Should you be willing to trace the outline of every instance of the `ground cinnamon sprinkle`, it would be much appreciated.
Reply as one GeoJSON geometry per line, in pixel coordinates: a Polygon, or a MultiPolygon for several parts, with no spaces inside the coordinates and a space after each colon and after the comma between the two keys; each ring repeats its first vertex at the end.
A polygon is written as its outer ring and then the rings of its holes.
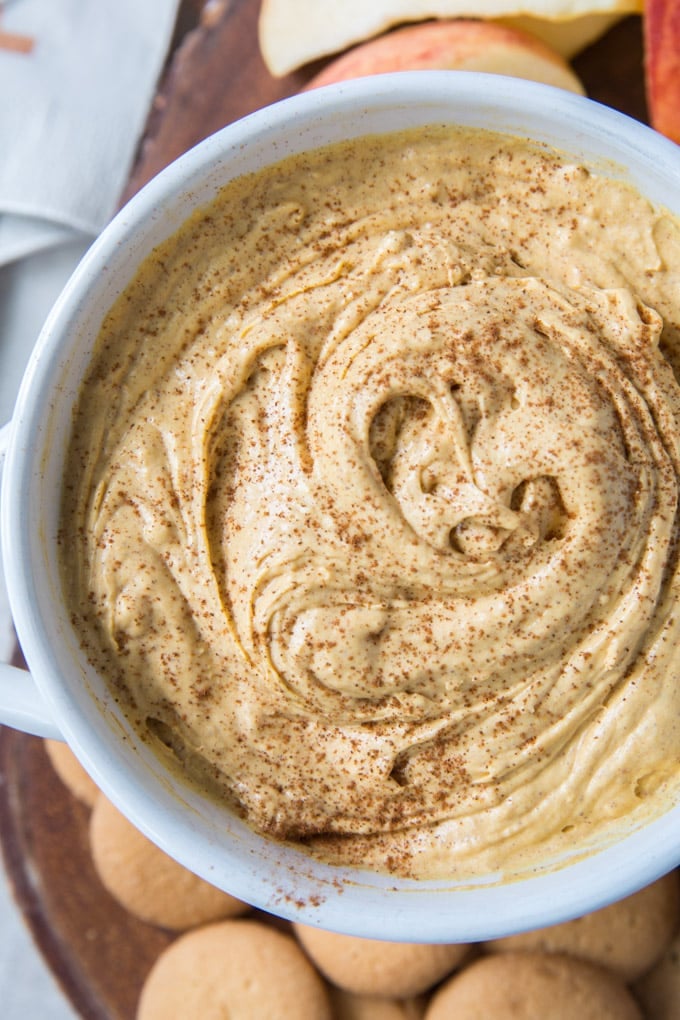
{"type": "Polygon", "coordinates": [[[434,127],[337,145],[237,180],[153,255],[107,318],[78,407],[62,514],[65,586],[87,653],[117,691],[128,691],[132,721],[177,754],[178,766],[237,801],[251,825],[330,861],[426,878],[511,873],[613,831],[619,819],[643,816],[650,781],[677,791],[680,703],[675,651],[679,648],[680,386],[658,349],[658,340],[680,351],[680,227],[624,184],[597,178],[520,139],[434,127]]]}

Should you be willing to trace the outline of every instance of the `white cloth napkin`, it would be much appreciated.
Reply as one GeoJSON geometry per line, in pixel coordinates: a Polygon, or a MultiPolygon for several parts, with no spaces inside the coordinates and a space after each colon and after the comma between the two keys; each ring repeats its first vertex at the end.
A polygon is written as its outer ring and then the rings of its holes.
{"type": "Polygon", "coordinates": [[[0,48],[0,266],[78,236],[95,237],[114,213],[130,169],[168,49],[179,0],[11,0],[0,7],[0,29],[33,39],[31,52],[17,52],[0,48]]]}
{"type": "MultiPolygon", "coordinates": [[[[115,212],[131,168],[169,47],[179,0],[6,0],[0,3],[0,30],[33,40],[29,53],[0,48],[0,426],[11,417],[19,382],[31,350],[50,307],[86,249],[115,212]]],[[[0,660],[7,661],[13,652],[15,640],[0,561],[0,660]]]]}

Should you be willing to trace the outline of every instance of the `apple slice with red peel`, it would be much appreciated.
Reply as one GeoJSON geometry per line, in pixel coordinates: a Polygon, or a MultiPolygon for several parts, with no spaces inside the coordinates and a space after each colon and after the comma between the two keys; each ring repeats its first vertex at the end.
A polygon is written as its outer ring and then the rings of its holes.
{"type": "Polygon", "coordinates": [[[645,74],[650,121],[654,128],[676,142],[680,144],[680,0],[645,0],[644,16],[645,74]]]}
{"type": "Polygon", "coordinates": [[[394,71],[433,69],[485,71],[533,80],[583,94],[584,89],[578,78],[564,59],[550,47],[528,33],[492,22],[470,19],[457,19],[445,21],[431,21],[399,28],[357,46],[332,61],[309,82],[308,89],[344,80],[394,71]]]}

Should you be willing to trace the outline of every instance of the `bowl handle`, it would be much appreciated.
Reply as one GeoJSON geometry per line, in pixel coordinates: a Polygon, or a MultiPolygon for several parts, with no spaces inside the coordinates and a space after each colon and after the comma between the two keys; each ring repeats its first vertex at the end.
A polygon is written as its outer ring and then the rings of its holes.
{"type": "MultiPolygon", "coordinates": [[[[32,676],[28,671],[5,663],[0,663],[0,725],[5,725],[37,736],[64,740],[53,719],[49,709],[32,676]]],[[[3,466],[11,426],[11,422],[0,428],[0,472],[3,466]]]]}
{"type": "Polygon", "coordinates": [[[64,738],[54,722],[45,701],[28,671],[0,662],[0,724],[37,736],[63,740],[64,738]]]}

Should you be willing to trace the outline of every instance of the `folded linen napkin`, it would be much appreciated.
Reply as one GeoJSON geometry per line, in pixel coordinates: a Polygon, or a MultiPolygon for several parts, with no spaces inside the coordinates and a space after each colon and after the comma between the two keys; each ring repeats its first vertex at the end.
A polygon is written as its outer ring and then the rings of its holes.
{"type": "Polygon", "coordinates": [[[0,27],[4,33],[26,40],[27,46],[3,46],[0,35],[0,266],[78,236],[97,236],[114,212],[127,179],[169,45],[179,0],[12,0],[0,6],[0,27]]]}

